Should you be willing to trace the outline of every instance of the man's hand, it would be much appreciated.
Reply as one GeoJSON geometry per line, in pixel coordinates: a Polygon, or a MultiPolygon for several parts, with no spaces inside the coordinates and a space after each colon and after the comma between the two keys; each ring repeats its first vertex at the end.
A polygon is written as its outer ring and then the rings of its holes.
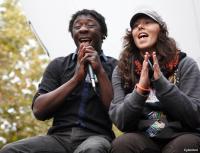
{"type": "Polygon", "coordinates": [[[101,64],[101,63],[98,53],[89,43],[85,42],[84,44],[83,42],[84,47],[83,52],[84,52],[84,56],[83,58],[84,62],[86,65],[89,64],[92,66],[93,71],[97,74],[100,72],[101,68],[103,68],[101,64]]]}
{"type": "Polygon", "coordinates": [[[84,54],[85,50],[85,46],[84,44],[80,44],[80,46],[78,50],[77,57],[77,62],[75,71],[74,78],[79,82],[80,82],[85,78],[86,74],[86,70],[84,57],[85,53],[84,54]]]}

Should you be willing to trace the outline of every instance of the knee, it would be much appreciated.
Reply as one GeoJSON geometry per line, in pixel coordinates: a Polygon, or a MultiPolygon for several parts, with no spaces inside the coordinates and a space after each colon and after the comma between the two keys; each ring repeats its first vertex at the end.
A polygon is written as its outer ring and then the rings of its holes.
{"type": "Polygon", "coordinates": [[[128,150],[126,149],[129,149],[133,142],[136,143],[137,141],[138,135],[134,133],[129,134],[129,133],[125,134],[124,134],[116,138],[112,143],[111,152],[116,152],[123,153],[123,152],[128,150]]]}
{"type": "Polygon", "coordinates": [[[115,139],[114,140],[112,143],[112,149],[117,150],[119,149],[117,148],[124,148],[125,145],[127,145],[126,141],[127,143],[127,139],[122,135],[123,136],[120,136],[115,139]]]}
{"type": "Polygon", "coordinates": [[[135,153],[142,152],[155,153],[160,152],[159,148],[149,139],[144,136],[144,135],[137,133],[129,133],[122,135],[117,138],[112,142],[111,153],[135,153]]]}
{"type": "Polygon", "coordinates": [[[90,145],[86,146],[88,147],[83,147],[78,149],[73,152],[75,153],[108,153],[110,149],[110,147],[98,144],[92,144],[90,145]]]}
{"type": "Polygon", "coordinates": [[[15,151],[16,149],[16,145],[13,143],[9,143],[11,144],[7,144],[4,146],[3,147],[0,151],[0,153],[13,153],[17,151],[15,151]]]}
{"type": "Polygon", "coordinates": [[[82,152],[81,150],[80,153],[87,153],[85,152],[90,153],[108,153],[109,152],[109,148],[102,145],[96,144],[91,144],[91,145],[85,148],[82,148],[82,152]]]}
{"type": "Polygon", "coordinates": [[[85,152],[90,153],[108,153],[110,149],[111,145],[109,141],[103,138],[97,137],[92,137],[92,138],[85,141],[81,144],[80,145],[74,152],[75,153],[87,153],[85,152]]]}
{"type": "Polygon", "coordinates": [[[133,143],[137,143],[137,142],[139,138],[140,137],[141,137],[139,134],[135,133],[126,133],[128,134],[124,134],[116,138],[112,143],[112,147],[118,148],[127,147],[129,144],[135,142],[133,143]]]}
{"type": "Polygon", "coordinates": [[[182,135],[174,139],[167,144],[163,149],[163,153],[168,153],[175,152],[173,153],[188,152],[199,152],[200,137],[190,134],[184,134],[186,135],[182,135]]]}

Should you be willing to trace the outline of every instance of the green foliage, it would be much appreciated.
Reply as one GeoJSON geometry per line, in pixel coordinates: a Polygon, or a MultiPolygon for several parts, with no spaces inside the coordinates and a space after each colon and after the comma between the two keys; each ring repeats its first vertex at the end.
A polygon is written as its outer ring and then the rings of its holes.
{"type": "Polygon", "coordinates": [[[37,42],[27,23],[27,21],[23,13],[20,9],[20,6],[17,0],[5,0],[0,6],[0,73],[0,147],[6,143],[12,142],[20,139],[25,138],[36,135],[40,135],[47,132],[47,127],[49,127],[50,121],[44,122],[40,122],[35,119],[32,114],[31,107],[32,99],[37,88],[38,83],[43,71],[47,64],[48,59],[44,52],[37,42]]]}

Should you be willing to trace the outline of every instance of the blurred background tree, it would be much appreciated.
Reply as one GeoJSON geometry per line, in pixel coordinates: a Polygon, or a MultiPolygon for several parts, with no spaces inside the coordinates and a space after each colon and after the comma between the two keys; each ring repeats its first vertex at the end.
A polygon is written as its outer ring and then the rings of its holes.
{"type": "Polygon", "coordinates": [[[32,99],[37,88],[38,83],[46,66],[49,61],[47,56],[37,42],[27,23],[27,20],[21,10],[18,0],[4,0],[0,5],[0,148],[7,143],[15,141],[20,139],[25,138],[36,135],[40,135],[46,133],[51,121],[41,122],[35,119],[31,111],[31,107],[32,99]]]}

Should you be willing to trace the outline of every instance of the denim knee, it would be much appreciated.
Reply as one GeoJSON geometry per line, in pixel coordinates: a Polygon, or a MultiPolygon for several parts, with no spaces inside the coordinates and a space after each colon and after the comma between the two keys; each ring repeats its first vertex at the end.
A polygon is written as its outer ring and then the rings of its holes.
{"type": "Polygon", "coordinates": [[[100,136],[92,136],[90,137],[81,143],[74,152],[75,153],[95,153],[93,152],[98,153],[108,153],[110,149],[111,145],[109,141],[105,138],[100,136]]]}

